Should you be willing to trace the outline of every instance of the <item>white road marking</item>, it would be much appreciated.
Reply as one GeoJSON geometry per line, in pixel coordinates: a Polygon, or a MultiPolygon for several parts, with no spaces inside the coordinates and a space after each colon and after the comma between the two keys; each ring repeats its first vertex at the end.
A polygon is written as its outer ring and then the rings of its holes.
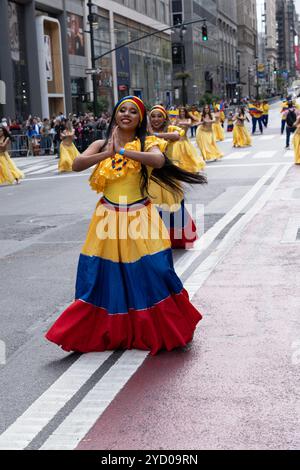
{"type": "Polygon", "coordinates": [[[213,170],[221,168],[228,168],[241,167],[239,168],[246,167],[253,167],[272,166],[276,165],[279,166],[286,165],[286,163],[285,162],[271,163],[266,162],[262,163],[260,163],[256,162],[258,163],[253,163],[229,164],[223,165],[221,164],[211,165],[208,167],[206,167],[205,172],[207,169],[212,170],[213,170]]]}
{"type": "Polygon", "coordinates": [[[263,141],[267,141],[272,140],[278,137],[278,135],[265,135],[261,136],[260,140],[263,141]]]}
{"type": "Polygon", "coordinates": [[[43,162],[44,163],[41,163],[28,167],[24,170],[24,173],[27,174],[31,173],[31,172],[42,168],[46,168],[47,167],[47,163],[43,162]]]}
{"type": "Polygon", "coordinates": [[[263,207],[270,198],[274,191],[279,185],[287,173],[291,166],[292,165],[285,165],[279,172],[270,186],[268,186],[262,195],[238,222],[232,227],[218,246],[201,264],[185,282],[185,287],[189,293],[190,297],[193,298],[200,288],[216,267],[232,247],[246,226],[263,207]]]}
{"type": "Polygon", "coordinates": [[[258,152],[253,155],[253,159],[266,159],[273,158],[278,152],[278,150],[274,150],[276,151],[262,151],[258,152]]]}
{"type": "Polygon", "coordinates": [[[230,153],[231,154],[224,156],[222,160],[236,160],[241,159],[251,154],[251,152],[249,151],[237,151],[230,153]]]}
{"type": "Polygon", "coordinates": [[[288,158],[293,157],[294,157],[294,152],[293,150],[289,150],[284,153],[284,157],[288,158]]]}
{"type": "Polygon", "coordinates": [[[176,273],[180,276],[185,272],[196,258],[208,248],[227,225],[234,220],[235,217],[242,212],[249,203],[261,189],[269,179],[276,171],[278,167],[277,165],[273,165],[257,182],[236,205],[210,229],[198,240],[194,244],[194,248],[188,251],[183,255],[181,257],[176,264],[176,273]]]}
{"type": "Polygon", "coordinates": [[[75,448],[88,432],[116,396],[142,364],[148,355],[147,351],[131,350],[125,352],[120,358],[108,371],[73,410],[47,440],[40,449],[43,450],[71,450],[75,448]]]}
{"type": "Polygon", "coordinates": [[[300,229],[300,218],[297,219],[293,218],[288,219],[288,223],[282,239],[280,243],[300,243],[300,240],[297,239],[297,236],[300,229]]]}
{"type": "Polygon", "coordinates": [[[24,449],[58,412],[86,382],[91,376],[105,361],[112,353],[111,351],[100,353],[90,353],[82,356],[64,373],[10,426],[0,436],[0,450],[7,450],[11,449],[20,450],[24,449]]]}

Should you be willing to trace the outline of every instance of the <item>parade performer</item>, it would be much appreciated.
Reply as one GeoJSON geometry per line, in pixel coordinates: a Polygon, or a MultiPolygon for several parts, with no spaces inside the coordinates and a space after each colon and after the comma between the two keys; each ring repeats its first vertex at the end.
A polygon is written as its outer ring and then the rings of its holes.
{"type": "Polygon", "coordinates": [[[195,329],[202,315],[191,304],[180,280],[174,271],[169,236],[156,209],[146,196],[150,176],[172,190],[182,192],[178,181],[201,184],[207,181],[202,175],[195,175],[184,172],[167,160],[159,149],[159,139],[152,136],[146,137],[147,119],[145,105],[138,97],[130,96],[124,98],[115,106],[106,139],[92,143],[84,153],[76,158],[73,164],[73,171],[83,171],[97,164],[90,178],[91,187],[103,195],[96,207],[80,257],[78,269],[75,300],[62,314],[46,334],[47,339],[59,345],[66,351],[86,352],[133,348],[147,350],[154,354],[162,349],[171,350],[178,347],[183,347],[192,340],[195,329]]]}
{"type": "Polygon", "coordinates": [[[233,130],[233,125],[234,127],[233,120],[234,116],[232,112],[229,112],[227,120],[227,132],[232,132],[233,130]]]}
{"type": "Polygon", "coordinates": [[[251,146],[252,142],[251,141],[251,137],[246,126],[245,125],[245,121],[248,120],[244,108],[240,108],[237,113],[234,117],[233,119],[235,123],[233,133],[233,147],[244,147],[251,146]]]}
{"type": "Polygon", "coordinates": [[[196,133],[199,120],[200,122],[201,115],[199,111],[198,110],[196,105],[193,105],[188,113],[188,115],[191,119],[192,121],[191,132],[191,136],[192,138],[196,136],[196,133]]]}
{"type": "Polygon", "coordinates": [[[15,181],[18,185],[20,179],[24,178],[24,174],[19,170],[10,157],[8,151],[7,151],[10,140],[10,135],[5,127],[0,127],[0,184],[13,184],[15,181]]]}
{"type": "Polygon", "coordinates": [[[288,110],[288,100],[286,100],[281,103],[281,107],[280,111],[281,115],[281,135],[283,135],[285,129],[286,123],[286,113],[288,110]]]}
{"type": "Polygon", "coordinates": [[[72,166],[74,159],[78,156],[79,152],[73,142],[74,140],[75,131],[72,126],[72,123],[69,121],[67,124],[66,128],[61,134],[62,141],[60,145],[60,157],[58,167],[59,172],[72,172],[72,166]]]}
{"type": "MultiPolygon", "coordinates": [[[[171,191],[152,180],[150,180],[149,192],[152,202],[156,205],[163,220],[169,232],[172,248],[191,248],[194,242],[197,238],[196,226],[185,206],[183,192],[181,194],[171,191]]],[[[156,105],[151,110],[149,116],[149,133],[163,140],[166,144],[165,153],[172,160],[173,152],[173,145],[185,136],[185,132],[179,127],[171,126],[168,117],[167,111],[161,105],[156,105]]]]}
{"type": "Polygon", "coordinates": [[[294,125],[296,130],[295,131],[293,139],[294,153],[294,160],[296,165],[300,165],[300,116],[298,116],[296,121],[294,125]]]}
{"type": "Polygon", "coordinates": [[[252,134],[254,135],[256,131],[257,123],[258,123],[261,134],[263,134],[263,125],[262,120],[263,112],[262,107],[259,102],[259,101],[256,100],[253,104],[249,104],[249,112],[252,118],[252,134]]]}
{"type": "Polygon", "coordinates": [[[221,113],[218,106],[215,106],[214,111],[214,115],[215,121],[212,125],[212,129],[215,137],[216,142],[223,141],[225,140],[225,135],[224,130],[221,124],[221,113]]]}
{"type": "Polygon", "coordinates": [[[168,146],[167,156],[172,160],[174,164],[178,166],[182,169],[189,172],[194,173],[200,172],[205,167],[205,163],[200,155],[194,146],[189,139],[187,135],[188,130],[191,126],[192,122],[185,107],[179,107],[178,110],[179,114],[174,127],[169,127],[169,132],[178,131],[178,127],[180,130],[180,140],[175,142],[168,146]]]}
{"type": "Polygon", "coordinates": [[[264,99],[262,106],[263,113],[262,120],[263,123],[266,128],[268,127],[269,117],[269,113],[270,107],[267,101],[265,100],[264,99]]]}
{"type": "Polygon", "coordinates": [[[206,105],[203,109],[202,115],[199,127],[198,126],[196,137],[197,143],[201,151],[202,156],[205,161],[211,161],[218,160],[223,157],[223,153],[219,149],[216,143],[212,129],[212,126],[214,122],[214,119],[211,113],[209,105],[206,105]]]}

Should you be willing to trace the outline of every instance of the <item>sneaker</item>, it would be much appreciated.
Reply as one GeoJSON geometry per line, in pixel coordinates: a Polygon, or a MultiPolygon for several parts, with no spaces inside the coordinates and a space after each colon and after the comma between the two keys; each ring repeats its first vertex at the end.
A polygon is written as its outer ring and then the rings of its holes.
{"type": "Polygon", "coordinates": [[[290,146],[286,146],[285,148],[286,150],[290,149],[290,146]]]}

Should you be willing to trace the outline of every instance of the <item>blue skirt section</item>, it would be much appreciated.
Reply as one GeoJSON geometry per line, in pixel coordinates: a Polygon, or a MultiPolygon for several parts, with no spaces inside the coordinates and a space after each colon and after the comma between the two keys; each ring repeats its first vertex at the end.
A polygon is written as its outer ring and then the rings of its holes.
{"type": "Polygon", "coordinates": [[[172,251],[169,249],[158,253],[144,256],[137,261],[130,263],[118,263],[98,257],[92,257],[81,254],[79,261],[76,286],[76,298],[84,301],[98,307],[103,308],[110,314],[128,313],[128,309],[139,310],[143,310],[151,307],[165,299],[172,294],[178,294],[183,290],[183,285],[174,270],[173,266],[172,251]]]}

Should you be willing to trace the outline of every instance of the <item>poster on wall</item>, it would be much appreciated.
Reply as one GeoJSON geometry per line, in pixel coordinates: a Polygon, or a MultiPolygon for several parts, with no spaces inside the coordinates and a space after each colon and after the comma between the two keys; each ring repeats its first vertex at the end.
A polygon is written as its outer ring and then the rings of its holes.
{"type": "Polygon", "coordinates": [[[12,2],[8,2],[8,21],[10,41],[10,47],[12,60],[18,62],[20,61],[20,43],[19,36],[18,17],[17,6],[16,4],[12,2]]]}
{"type": "Polygon", "coordinates": [[[68,47],[68,51],[70,55],[84,56],[84,44],[83,21],[83,17],[75,14],[67,13],[67,27],[68,47]]]}
{"type": "Polygon", "coordinates": [[[51,58],[51,43],[50,36],[48,35],[44,35],[44,47],[45,59],[46,75],[47,81],[52,81],[53,79],[52,56],[51,58]]]}

